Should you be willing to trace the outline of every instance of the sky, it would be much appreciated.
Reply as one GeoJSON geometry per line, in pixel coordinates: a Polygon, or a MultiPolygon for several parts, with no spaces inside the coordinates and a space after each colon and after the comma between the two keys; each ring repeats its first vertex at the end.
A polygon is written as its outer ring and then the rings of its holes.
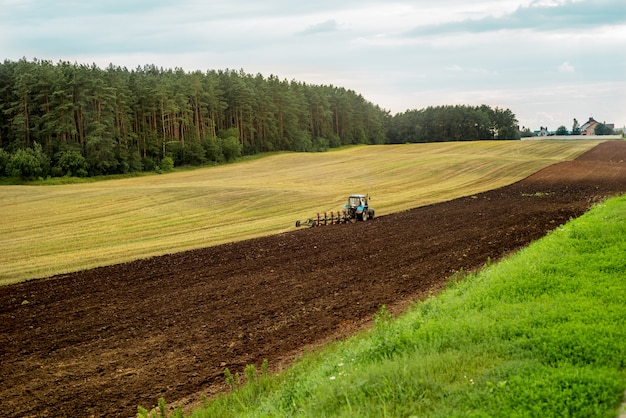
{"type": "Polygon", "coordinates": [[[24,58],[98,65],[104,69],[110,64],[131,70],[150,63],[163,68],[181,68],[187,72],[230,69],[319,85],[331,85],[350,89],[394,115],[408,110],[443,105],[487,105],[513,111],[521,126],[536,130],[543,126],[555,131],[561,125],[571,130],[574,117],[581,125],[591,117],[619,128],[626,126],[626,0],[422,0],[406,1],[320,0],[315,1],[259,0],[0,0],[0,59],[15,61],[24,58]]]}

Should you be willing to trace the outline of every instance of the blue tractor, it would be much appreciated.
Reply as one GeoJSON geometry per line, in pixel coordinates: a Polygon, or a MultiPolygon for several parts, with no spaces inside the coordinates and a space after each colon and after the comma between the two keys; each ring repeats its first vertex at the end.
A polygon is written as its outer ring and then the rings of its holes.
{"type": "Polygon", "coordinates": [[[346,205],[344,205],[344,210],[348,211],[349,220],[356,220],[365,221],[369,219],[373,219],[375,216],[375,212],[373,208],[369,207],[369,196],[360,194],[356,194],[350,196],[346,205]]]}
{"type": "Polygon", "coordinates": [[[326,225],[339,224],[348,222],[365,221],[369,219],[374,219],[375,215],[375,210],[369,206],[369,196],[361,194],[356,194],[349,196],[348,203],[344,205],[341,211],[326,213],[318,213],[316,217],[310,218],[305,221],[296,221],[296,227],[305,226],[310,226],[310,227],[326,225]]]}

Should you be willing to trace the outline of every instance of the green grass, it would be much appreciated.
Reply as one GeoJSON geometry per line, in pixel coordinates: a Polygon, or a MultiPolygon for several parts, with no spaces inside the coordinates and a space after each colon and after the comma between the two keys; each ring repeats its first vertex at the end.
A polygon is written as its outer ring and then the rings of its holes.
{"type": "Polygon", "coordinates": [[[384,308],[377,315],[372,329],[304,357],[281,374],[257,373],[249,366],[245,373],[248,383],[226,395],[218,397],[192,413],[192,417],[258,417],[281,416],[323,417],[338,416],[381,417],[390,416],[449,417],[462,416],[497,417],[616,417],[626,386],[626,230],[626,196],[607,201],[498,264],[487,266],[479,273],[456,277],[440,295],[416,304],[404,315],[393,319],[384,308]]]}
{"type": "Polygon", "coordinates": [[[159,255],[293,230],[296,219],[306,219],[318,212],[338,210],[350,193],[370,193],[377,216],[480,192],[509,184],[553,163],[574,158],[599,143],[595,141],[484,141],[476,142],[352,147],[328,153],[280,153],[261,158],[252,158],[240,163],[157,175],[143,175],[104,181],[49,186],[23,185],[0,186],[0,285],[159,255]]]}

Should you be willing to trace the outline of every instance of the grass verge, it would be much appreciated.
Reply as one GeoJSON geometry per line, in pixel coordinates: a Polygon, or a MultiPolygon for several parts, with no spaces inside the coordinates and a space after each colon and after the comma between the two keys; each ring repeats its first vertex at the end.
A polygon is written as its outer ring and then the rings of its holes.
{"type": "Polygon", "coordinates": [[[405,315],[393,319],[383,307],[375,318],[375,325],[371,330],[307,355],[280,375],[269,375],[265,364],[259,374],[249,365],[243,377],[229,375],[233,391],[217,398],[192,413],[192,417],[265,416],[357,416],[364,417],[409,416],[447,417],[455,416],[594,417],[616,417],[626,386],[626,282],[626,200],[626,196],[607,201],[502,262],[450,283],[447,290],[429,300],[415,304],[405,315]]]}

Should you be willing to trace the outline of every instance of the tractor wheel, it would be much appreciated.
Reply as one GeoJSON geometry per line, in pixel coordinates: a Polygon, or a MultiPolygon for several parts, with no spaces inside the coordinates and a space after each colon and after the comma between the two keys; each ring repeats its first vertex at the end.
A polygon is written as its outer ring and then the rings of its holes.
{"type": "Polygon", "coordinates": [[[369,219],[372,219],[372,221],[375,217],[375,210],[373,209],[368,209],[368,215],[369,219]]]}
{"type": "Polygon", "coordinates": [[[363,210],[362,214],[361,215],[361,220],[363,221],[367,221],[368,218],[368,214],[366,210],[363,210]]]}
{"type": "Polygon", "coordinates": [[[301,223],[300,220],[297,220],[295,224],[296,227],[300,227],[301,223]]]}

